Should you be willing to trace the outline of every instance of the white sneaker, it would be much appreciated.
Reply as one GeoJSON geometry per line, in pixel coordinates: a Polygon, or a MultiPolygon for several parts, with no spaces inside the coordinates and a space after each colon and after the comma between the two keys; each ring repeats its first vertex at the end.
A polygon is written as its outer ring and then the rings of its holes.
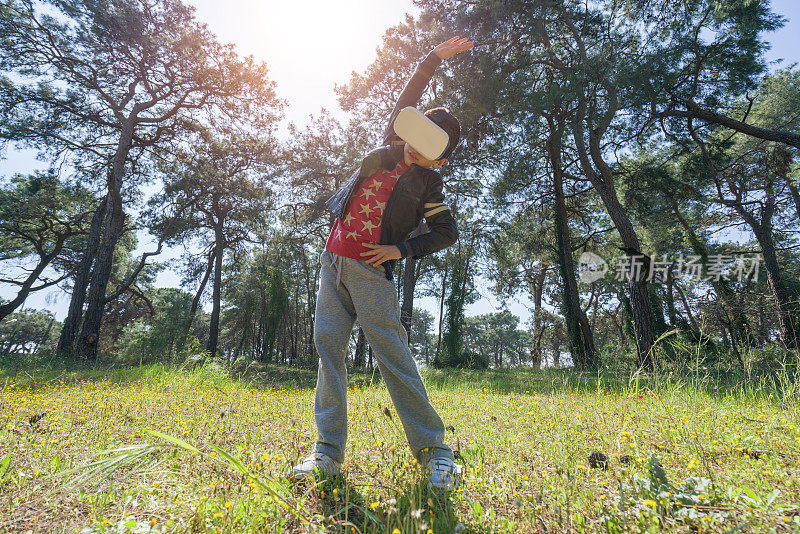
{"type": "Polygon", "coordinates": [[[341,463],[334,460],[326,454],[319,452],[314,452],[297,465],[290,469],[287,478],[295,480],[302,480],[310,477],[317,482],[323,475],[335,475],[340,473],[341,469],[341,463]]]}
{"type": "Polygon", "coordinates": [[[458,475],[462,473],[462,466],[454,463],[449,457],[441,456],[443,457],[435,457],[429,461],[428,466],[429,477],[431,486],[435,489],[445,491],[451,491],[456,489],[459,485],[458,475]]]}

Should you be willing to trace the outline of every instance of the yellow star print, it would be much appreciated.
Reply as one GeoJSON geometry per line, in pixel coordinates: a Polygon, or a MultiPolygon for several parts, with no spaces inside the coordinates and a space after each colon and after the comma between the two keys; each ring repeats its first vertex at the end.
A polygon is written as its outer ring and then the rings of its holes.
{"type": "Polygon", "coordinates": [[[361,209],[358,213],[364,213],[368,218],[373,210],[369,205],[368,202],[367,204],[361,204],[361,209]]]}
{"type": "Polygon", "coordinates": [[[357,239],[362,236],[355,231],[351,231],[350,233],[349,231],[346,237],[348,238],[352,238],[353,240],[357,240],[357,239]]]}
{"type": "Polygon", "coordinates": [[[383,180],[378,180],[377,178],[373,178],[372,182],[369,187],[371,187],[375,188],[376,191],[380,188],[383,182],[383,180]]]}
{"type": "Polygon", "coordinates": [[[374,196],[375,192],[371,189],[367,187],[365,187],[362,194],[366,199],[367,200],[369,200],[370,196],[374,196]]]}
{"type": "Polygon", "coordinates": [[[363,229],[371,234],[372,234],[374,229],[379,227],[370,221],[368,220],[364,222],[363,223],[363,229]]]}
{"type": "Polygon", "coordinates": [[[348,212],[345,217],[344,220],[345,223],[349,225],[352,220],[354,220],[354,218],[350,212],[348,212]]]}
{"type": "Polygon", "coordinates": [[[382,214],[385,208],[386,202],[380,202],[376,201],[376,208],[375,206],[376,211],[378,211],[382,214]]]}

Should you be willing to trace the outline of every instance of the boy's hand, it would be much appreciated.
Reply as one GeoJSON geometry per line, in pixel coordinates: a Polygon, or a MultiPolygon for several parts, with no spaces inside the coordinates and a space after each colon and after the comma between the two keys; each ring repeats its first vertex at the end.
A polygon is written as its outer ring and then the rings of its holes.
{"type": "Polygon", "coordinates": [[[456,54],[473,48],[474,44],[469,39],[456,36],[447,41],[440,44],[434,48],[433,52],[442,60],[446,59],[456,54]]]}
{"type": "Polygon", "coordinates": [[[365,262],[377,267],[387,260],[400,259],[401,257],[401,253],[398,247],[394,245],[382,245],[371,243],[364,243],[365,246],[374,249],[361,253],[361,256],[373,256],[370,258],[364,260],[365,262]]]}

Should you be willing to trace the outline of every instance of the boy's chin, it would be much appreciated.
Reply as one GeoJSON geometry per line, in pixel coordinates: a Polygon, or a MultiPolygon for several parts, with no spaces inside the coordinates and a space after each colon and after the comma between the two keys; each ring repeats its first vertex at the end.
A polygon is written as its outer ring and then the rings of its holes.
{"type": "Polygon", "coordinates": [[[426,168],[430,168],[432,164],[432,163],[421,161],[411,157],[404,157],[406,165],[411,166],[409,165],[415,164],[421,167],[426,168]]]}

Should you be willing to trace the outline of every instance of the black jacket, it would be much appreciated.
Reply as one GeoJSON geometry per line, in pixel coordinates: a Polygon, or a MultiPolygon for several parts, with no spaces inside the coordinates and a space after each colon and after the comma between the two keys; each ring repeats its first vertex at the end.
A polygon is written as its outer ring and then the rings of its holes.
{"type": "MultiPolygon", "coordinates": [[[[403,258],[410,256],[415,258],[435,252],[453,244],[458,236],[457,226],[448,206],[444,202],[442,178],[438,172],[413,164],[399,178],[391,193],[382,216],[380,244],[397,245],[403,258]],[[409,234],[418,227],[424,216],[429,231],[409,238],[409,234]]],[[[344,217],[353,194],[358,190],[364,180],[381,168],[392,170],[403,157],[404,142],[394,134],[392,125],[396,116],[404,107],[416,105],[431,77],[435,68],[442,61],[431,52],[418,67],[404,88],[390,116],[388,125],[383,137],[383,146],[368,153],[359,167],[342,187],[327,200],[326,205],[339,218],[344,217]]],[[[383,263],[387,279],[391,279],[395,260],[383,263]]]]}

